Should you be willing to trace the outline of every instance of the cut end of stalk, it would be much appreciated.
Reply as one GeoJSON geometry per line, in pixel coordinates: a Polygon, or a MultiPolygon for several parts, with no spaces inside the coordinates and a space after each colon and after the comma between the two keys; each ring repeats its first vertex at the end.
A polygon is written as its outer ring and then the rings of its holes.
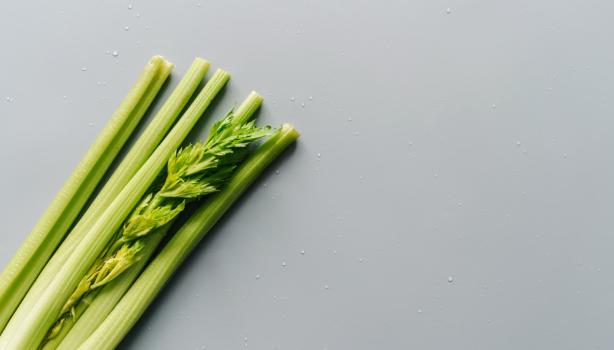
{"type": "Polygon", "coordinates": [[[165,66],[167,70],[172,70],[174,68],[174,64],[169,61],[165,61],[164,64],[165,62],[165,66]]]}
{"type": "Polygon", "coordinates": [[[212,87],[216,86],[218,90],[224,87],[226,83],[230,80],[230,73],[226,72],[225,70],[221,69],[218,68],[207,82],[207,85],[211,84],[212,87]]]}
{"type": "Polygon", "coordinates": [[[198,57],[196,58],[195,58],[192,64],[196,64],[205,65],[207,67],[211,66],[210,65],[210,62],[202,58],[198,57]]]}
{"type": "Polygon", "coordinates": [[[300,138],[300,134],[296,128],[290,124],[288,123],[284,123],[281,128],[281,132],[289,135],[296,139],[300,138]]]}
{"type": "Polygon", "coordinates": [[[219,68],[215,71],[214,76],[219,76],[221,79],[226,80],[230,79],[230,73],[220,68],[219,68]]]}
{"type": "Polygon", "coordinates": [[[259,109],[263,102],[263,97],[256,92],[252,91],[235,111],[235,115],[239,117],[237,119],[235,122],[239,124],[243,123],[254,117],[256,110],[259,109]]]}
{"type": "Polygon", "coordinates": [[[264,99],[262,95],[261,95],[257,92],[253,90],[252,90],[246,99],[251,100],[255,101],[253,102],[252,103],[260,105],[262,104],[264,99]]]}
{"type": "Polygon", "coordinates": [[[149,62],[152,65],[160,64],[171,65],[171,66],[173,65],[170,61],[166,60],[163,56],[159,55],[156,55],[152,57],[149,62]]]}

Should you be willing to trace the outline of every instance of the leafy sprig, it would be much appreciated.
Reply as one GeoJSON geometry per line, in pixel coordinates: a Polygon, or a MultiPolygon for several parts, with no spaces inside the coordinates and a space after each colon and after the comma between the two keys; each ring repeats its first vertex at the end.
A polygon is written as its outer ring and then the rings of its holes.
{"type": "Polygon", "coordinates": [[[138,254],[146,243],[146,238],[160,228],[168,224],[184,210],[187,203],[220,190],[228,182],[240,162],[244,160],[249,150],[249,145],[263,137],[270,135],[274,130],[270,127],[258,127],[254,121],[236,120],[233,109],[213,125],[205,142],[201,143],[191,144],[175,152],[168,161],[165,180],[159,189],[145,196],[133,211],[117,234],[117,238],[81,281],[63,308],[60,316],[47,335],[47,339],[52,339],[59,333],[65,320],[74,316],[74,308],[85,295],[107,284],[133,265],[142,257],[138,254]]]}

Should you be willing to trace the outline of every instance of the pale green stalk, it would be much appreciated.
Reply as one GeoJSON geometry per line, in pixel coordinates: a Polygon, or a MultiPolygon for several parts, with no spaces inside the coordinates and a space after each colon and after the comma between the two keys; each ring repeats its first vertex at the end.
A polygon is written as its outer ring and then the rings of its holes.
{"type": "Polygon", "coordinates": [[[298,138],[299,134],[292,126],[286,124],[274,135],[256,150],[252,156],[242,165],[226,188],[202,205],[173,236],[169,242],[149,264],[105,320],[85,342],[77,349],[84,350],[110,350],[116,347],[137,321],[178,267],[212,227],[227,210],[272,161],[276,159],[286,148],[298,138]]]}
{"type": "MultiPolygon", "coordinates": [[[[59,349],[71,350],[76,348],[80,344],[98,327],[137,277],[140,272],[145,266],[142,260],[149,260],[149,254],[141,252],[142,259],[134,266],[129,269],[118,277],[123,282],[112,281],[108,286],[104,286],[101,292],[96,294],[94,298],[88,295],[83,303],[79,303],[76,308],[76,317],[69,318],[62,326],[62,332],[45,344],[45,349],[54,349],[60,344],[59,349]],[[66,339],[62,340],[66,335],[66,339]]],[[[253,91],[238,108],[235,113],[235,123],[242,124],[249,120],[262,103],[262,97],[253,91]]],[[[150,243],[145,244],[149,248],[150,243]]],[[[167,224],[164,228],[168,228],[167,224]]],[[[148,251],[153,253],[153,250],[148,251]]]]}
{"type": "MultiPolygon", "coordinates": [[[[5,330],[0,337],[0,345],[5,337],[10,337],[15,328],[19,325],[24,316],[30,311],[50,282],[55,276],[83,237],[87,230],[104,211],[152,153],[171,127],[203,79],[210,65],[206,60],[196,59],[193,63],[184,77],[131,148],[84,214],[66,238],[41,272],[12,317],[5,330]]],[[[167,64],[164,68],[170,73],[171,65],[167,64]]],[[[150,99],[155,96],[152,92],[150,99]]]]}
{"type": "Polygon", "coordinates": [[[22,349],[27,350],[37,348],[41,343],[48,330],[59,315],[63,306],[80,281],[103,251],[129,213],[141,199],[147,190],[162,170],[172,153],[177,149],[213,99],[229,79],[229,74],[219,69],[192,103],[188,109],[146,162],[89,230],[43,293],[31,311],[23,320],[12,337],[8,341],[6,349],[22,349]]]}
{"type": "Polygon", "coordinates": [[[149,62],[138,80],[114,113],[107,124],[59,192],[8,265],[0,276],[0,332],[2,330],[39,273],[62,240],[79,213],[128,138],[134,130],[153,98],[146,102],[144,101],[149,93],[156,94],[168,75],[166,68],[170,64],[160,56],[155,56],[149,62]]]}

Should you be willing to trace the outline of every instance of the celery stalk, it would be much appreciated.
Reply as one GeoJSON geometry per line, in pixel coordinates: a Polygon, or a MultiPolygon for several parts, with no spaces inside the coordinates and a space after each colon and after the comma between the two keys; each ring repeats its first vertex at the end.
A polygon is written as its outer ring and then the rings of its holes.
{"type": "Polygon", "coordinates": [[[145,103],[144,100],[150,92],[155,95],[169,74],[164,75],[165,67],[170,64],[159,55],[151,59],[139,78],[88,151],[54,199],[23,244],[0,276],[0,331],[2,330],[37,276],[59,244],[105,173],[140,120],[152,99],[145,103]]]}
{"type": "Polygon", "coordinates": [[[286,148],[298,138],[299,134],[292,126],[286,124],[274,135],[256,150],[252,156],[242,165],[225,189],[201,206],[175,234],[168,243],[146,268],[112,311],[94,332],[78,349],[83,350],[94,350],[114,349],[137,321],[178,267],[199,242],[226,211],[273,160],[277,158],[282,152],[286,148]]]}
{"type": "MultiPolygon", "coordinates": [[[[145,266],[153,252],[150,245],[157,246],[158,241],[154,240],[145,244],[147,250],[140,253],[141,257],[140,261],[134,266],[125,272],[118,278],[121,282],[114,280],[93,297],[89,296],[83,302],[79,303],[76,309],[76,315],[66,321],[62,326],[61,332],[57,336],[46,343],[44,349],[55,349],[59,344],[59,349],[71,350],[77,348],[95,329],[105,318],[137,277],[145,266]],[[69,333],[70,327],[74,327],[69,333]]],[[[236,123],[240,124],[250,119],[262,103],[262,97],[253,91],[237,109],[234,113],[236,123]]],[[[163,236],[165,232],[162,233],[156,232],[156,236],[163,236]]],[[[169,226],[168,224],[161,229],[167,230],[169,226]]]]}
{"type": "Polygon", "coordinates": [[[63,306],[81,279],[103,251],[127,216],[144,194],[164,167],[172,153],[176,150],[213,99],[229,79],[229,74],[219,69],[192,103],[188,109],[146,162],[99,218],[92,226],[43,293],[32,309],[17,328],[14,335],[8,340],[7,349],[33,349],[39,346],[46,333],[58,316],[63,306]]]}
{"type": "MultiPolygon", "coordinates": [[[[30,289],[12,317],[0,339],[0,345],[5,337],[10,337],[15,328],[28,313],[68,258],[89,228],[104,211],[143,164],[162,140],[202,81],[210,65],[207,61],[197,58],[164,104],[155,115],[151,122],[133,145],[113,174],[98,194],[85,213],[46,265],[30,289]]],[[[152,90],[149,98],[153,99],[157,91],[152,90]]],[[[170,73],[171,65],[165,65],[166,71],[170,73]]],[[[149,104],[143,104],[144,108],[149,104]]]]}

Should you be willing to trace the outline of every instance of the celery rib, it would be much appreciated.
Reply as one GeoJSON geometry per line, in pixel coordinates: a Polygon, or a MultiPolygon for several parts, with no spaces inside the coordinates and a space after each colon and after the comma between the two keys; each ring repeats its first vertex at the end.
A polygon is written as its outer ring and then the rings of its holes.
{"type": "MultiPolygon", "coordinates": [[[[183,78],[144,131],[131,148],[113,174],[98,194],[83,216],[74,227],[44,268],[19,306],[6,327],[5,331],[0,337],[0,347],[12,333],[31,309],[68,258],[89,228],[111,203],[156,148],[176,120],[203,79],[210,65],[207,61],[197,58],[192,64],[183,78]]],[[[166,70],[170,73],[171,65],[167,63],[166,70]]],[[[156,93],[154,88],[150,94],[152,99],[156,93]]]]}
{"type": "Polygon", "coordinates": [[[230,182],[227,187],[199,208],[178,231],[161,251],[150,263],[103,322],[78,349],[83,350],[97,350],[114,349],[137,321],[178,267],[217,221],[271,162],[277,158],[286,148],[298,138],[299,134],[292,126],[286,124],[274,135],[256,150],[252,156],[243,164],[230,182]]]}
{"type": "Polygon", "coordinates": [[[229,79],[229,74],[219,69],[159,146],[90,229],[78,245],[36,303],[33,308],[17,328],[12,338],[8,340],[7,349],[33,349],[39,346],[49,328],[55,320],[66,301],[81,279],[104,249],[128,214],[142,197],[161,171],[172,153],[176,150],[213,99],[229,79]]]}
{"type": "Polygon", "coordinates": [[[156,56],[150,60],[139,78],[113,115],[101,133],[61,189],[18,251],[0,276],[0,330],[2,330],[37,276],[59,244],[118,153],[142,117],[149,104],[139,102],[143,100],[148,91],[160,86],[167,76],[163,76],[161,71],[166,62],[162,57],[156,56]]]}
{"type": "MultiPolygon", "coordinates": [[[[63,350],[71,350],[75,349],[98,327],[129,288],[148,262],[156,247],[160,240],[154,240],[145,244],[147,251],[141,253],[142,257],[140,261],[115,280],[92,297],[77,306],[76,311],[76,316],[70,319],[63,324],[61,332],[54,338],[45,344],[44,350],[58,349],[63,350]]],[[[261,96],[255,92],[252,92],[237,109],[235,113],[235,119],[237,123],[243,123],[250,119],[261,105],[263,100],[261,96]]],[[[170,225],[163,227],[164,232],[159,236],[164,236],[170,225]]],[[[158,231],[154,234],[159,235],[158,231]]]]}

